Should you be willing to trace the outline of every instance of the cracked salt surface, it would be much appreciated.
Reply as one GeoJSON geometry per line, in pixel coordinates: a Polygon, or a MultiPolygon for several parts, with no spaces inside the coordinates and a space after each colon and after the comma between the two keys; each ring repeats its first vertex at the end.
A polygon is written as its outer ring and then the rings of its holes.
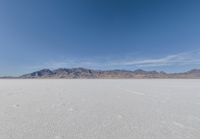
{"type": "Polygon", "coordinates": [[[173,124],[178,127],[180,128],[184,128],[186,127],[182,124],[178,122],[174,121],[173,124]]]}
{"type": "Polygon", "coordinates": [[[0,139],[88,139],[102,139],[106,138],[113,139],[170,139],[200,139],[200,111],[199,107],[200,101],[200,85],[199,87],[200,80],[0,80],[0,139]]]}
{"type": "Polygon", "coordinates": [[[55,139],[63,139],[59,136],[55,136],[55,139]]]}

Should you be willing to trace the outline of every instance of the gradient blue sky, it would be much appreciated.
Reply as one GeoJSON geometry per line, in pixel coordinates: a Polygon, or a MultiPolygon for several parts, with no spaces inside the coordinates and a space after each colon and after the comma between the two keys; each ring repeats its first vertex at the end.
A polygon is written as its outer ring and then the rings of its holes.
{"type": "Polygon", "coordinates": [[[61,67],[71,68],[72,67],[82,67],[100,69],[126,69],[133,70],[140,68],[147,70],[163,70],[169,72],[173,72],[184,71],[193,68],[200,68],[200,2],[191,0],[186,1],[184,0],[0,0],[0,75],[18,75],[40,69],[45,68],[55,69],[61,67]]]}

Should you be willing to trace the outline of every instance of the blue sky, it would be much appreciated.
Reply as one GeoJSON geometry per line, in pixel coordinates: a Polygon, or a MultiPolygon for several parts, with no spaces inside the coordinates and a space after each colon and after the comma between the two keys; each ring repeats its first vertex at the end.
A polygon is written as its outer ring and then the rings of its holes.
{"type": "Polygon", "coordinates": [[[81,67],[99,69],[123,69],[134,70],[138,68],[146,70],[161,70],[169,72],[175,72],[184,71],[193,68],[200,68],[200,2],[191,0],[126,0],[16,0],[0,0],[0,75],[18,75],[45,68],[55,69],[61,67],[71,68],[72,67],[81,67]]]}

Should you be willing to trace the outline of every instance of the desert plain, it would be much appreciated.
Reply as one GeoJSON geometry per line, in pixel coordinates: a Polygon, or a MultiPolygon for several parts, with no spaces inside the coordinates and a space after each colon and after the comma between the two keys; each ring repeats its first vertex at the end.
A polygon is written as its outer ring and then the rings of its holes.
{"type": "Polygon", "coordinates": [[[59,79],[2,79],[0,82],[0,139],[200,139],[200,80],[196,79],[141,79],[121,79],[117,80],[105,79],[75,79],[71,80],[59,79]]]}

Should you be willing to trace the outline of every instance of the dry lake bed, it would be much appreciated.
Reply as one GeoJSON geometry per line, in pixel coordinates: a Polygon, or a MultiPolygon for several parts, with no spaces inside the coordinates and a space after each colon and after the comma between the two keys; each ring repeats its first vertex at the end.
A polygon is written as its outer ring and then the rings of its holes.
{"type": "Polygon", "coordinates": [[[39,80],[14,80],[0,80],[0,139],[200,139],[200,80],[175,80],[177,79],[153,80],[149,79],[145,80],[61,80],[47,80],[43,79],[39,80]]]}

